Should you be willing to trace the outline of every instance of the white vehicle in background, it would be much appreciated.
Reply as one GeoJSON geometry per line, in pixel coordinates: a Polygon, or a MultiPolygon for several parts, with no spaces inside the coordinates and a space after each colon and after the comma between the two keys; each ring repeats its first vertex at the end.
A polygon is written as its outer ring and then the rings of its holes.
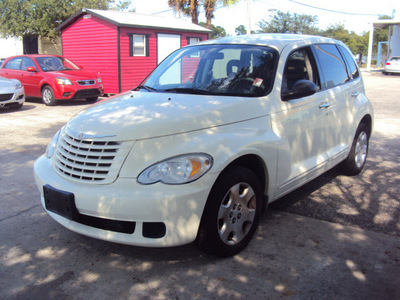
{"type": "Polygon", "coordinates": [[[0,76],[0,108],[6,107],[10,107],[20,109],[25,101],[25,95],[24,88],[19,80],[13,79],[8,79],[0,76]]]}
{"type": "Polygon", "coordinates": [[[386,75],[390,75],[392,73],[400,73],[400,56],[395,56],[393,57],[392,57],[387,61],[385,65],[385,70],[382,72],[386,75]]]}
{"type": "Polygon", "coordinates": [[[35,162],[34,171],[43,206],[52,218],[70,230],[92,237],[132,245],[151,247],[177,246],[195,241],[202,250],[220,256],[231,256],[245,248],[255,233],[263,210],[271,202],[292,191],[340,163],[347,174],[355,175],[361,172],[366,162],[370,137],[373,125],[373,108],[366,96],[360,71],[349,49],[340,41],[316,36],[264,34],[211,40],[179,49],[166,58],[138,88],[94,105],[76,115],[54,136],[45,153],[35,162]]]}

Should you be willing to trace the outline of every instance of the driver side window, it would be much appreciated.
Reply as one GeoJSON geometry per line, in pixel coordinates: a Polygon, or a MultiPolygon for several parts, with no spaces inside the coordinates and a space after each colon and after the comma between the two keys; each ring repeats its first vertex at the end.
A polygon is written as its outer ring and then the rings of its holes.
{"type": "Polygon", "coordinates": [[[283,75],[282,86],[282,93],[290,92],[296,82],[303,79],[309,80],[313,82],[320,88],[320,84],[316,66],[315,65],[311,52],[310,48],[302,48],[294,51],[290,54],[286,62],[283,75]]]}

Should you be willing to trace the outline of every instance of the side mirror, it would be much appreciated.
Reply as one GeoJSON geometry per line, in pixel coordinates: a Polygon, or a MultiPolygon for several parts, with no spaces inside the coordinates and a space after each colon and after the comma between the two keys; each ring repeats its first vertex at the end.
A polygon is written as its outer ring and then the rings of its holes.
{"type": "Polygon", "coordinates": [[[37,69],[35,67],[31,66],[32,67],[28,67],[26,70],[26,71],[31,72],[37,72],[37,69]]]}
{"type": "Polygon", "coordinates": [[[304,97],[309,96],[315,94],[318,90],[318,86],[313,82],[309,80],[303,79],[295,82],[291,90],[282,94],[282,100],[285,101],[304,97]]]}

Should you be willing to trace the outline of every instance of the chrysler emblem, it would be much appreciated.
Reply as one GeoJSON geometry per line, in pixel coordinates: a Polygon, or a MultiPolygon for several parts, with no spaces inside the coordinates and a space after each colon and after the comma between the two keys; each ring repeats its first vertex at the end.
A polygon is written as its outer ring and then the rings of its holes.
{"type": "Polygon", "coordinates": [[[68,135],[72,136],[73,138],[80,139],[93,139],[100,138],[113,137],[117,135],[95,135],[87,134],[82,132],[78,132],[74,130],[67,127],[66,130],[68,135]]]}

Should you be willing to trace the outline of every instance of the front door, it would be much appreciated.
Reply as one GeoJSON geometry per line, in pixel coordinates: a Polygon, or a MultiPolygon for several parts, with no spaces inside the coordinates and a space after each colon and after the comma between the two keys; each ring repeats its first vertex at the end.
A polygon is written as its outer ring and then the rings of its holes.
{"type": "MultiPolygon", "coordinates": [[[[321,173],[325,168],[328,162],[327,150],[330,146],[329,126],[328,117],[329,106],[325,108],[324,105],[328,103],[328,96],[327,92],[321,90],[313,95],[296,99],[288,100],[283,101],[282,110],[272,116],[274,131],[280,135],[285,143],[278,152],[277,187],[276,196],[278,197],[291,191],[310,179],[321,173]]],[[[282,81],[282,93],[287,93],[291,91],[295,83],[300,80],[306,79],[314,82],[317,86],[321,87],[317,67],[311,50],[308,46],[291,52],[285,64],[282,81]]]]}

